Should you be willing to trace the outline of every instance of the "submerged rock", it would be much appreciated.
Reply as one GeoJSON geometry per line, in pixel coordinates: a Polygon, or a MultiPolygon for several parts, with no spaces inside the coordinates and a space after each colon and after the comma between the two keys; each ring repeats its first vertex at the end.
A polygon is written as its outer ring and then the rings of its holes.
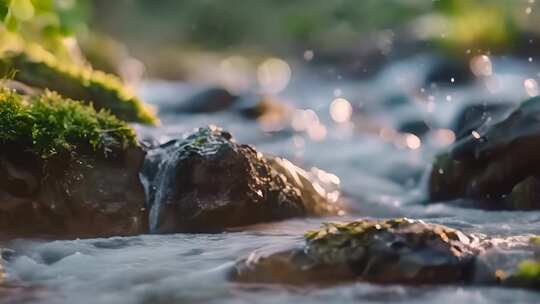
{"type": "MultiPolygon", "coordinates": [[[[519,183],[530,177],[540,176],[540,154],[534,151],[540,151],[540,98],[536,97],[524,102],[506,118],[486,125],[472,132],[466,137],[455,143],[449,152],[439,156],[433,166],[429,184],[429,192],[432,200],[447,200],[464,197],[469,197],[481,200],[488,200],[492,208],[522,208],[527,209],[540,207],[537,203],[531,202],[527,203],[522,201],[518,204],[507,203],[506,198],[519,183]]],[[[514,191],[520,191],[519,187],[514,191]]]]}
{"type": "Polygon", "coordinates": [[[155,233],[218,231],[228,227],[240,226],[300,216],[328,214],[335,214],[339,212],[337,185],[339,181],[335,176],[319,170],[308,173],[284,159],[262,155],[250,146],[239,144],[233,141],[229,133],[214,127],[200,128],[183,140],[174,140],[148,152],[141,175],[147,193],[147,205],[150,210],[150,230],[155,233]]]}
{"type": "Polygon", "coordinates": [[[289,107],[276,98],[269,96],[248,93],[241,95],[236,95],[224,88],[218,87],[212,87],[203,90],[184,100],[180,105],[166,106],[162,108],[162,113],[168,113],[172,112],[177,113],[195,114],[202,113],[212,113],[226,111],[237,114],[247,119],[259,120],[263,124],[283,124],[286,120],[290,118],[291,110],[289,107]]]}
{"type": "Polygon", "coordinates": [[[124,123],[104,112],[97,112],[92,108],[51,93],[31,97],[19,95],[11,91],[1,91],[0,96],[0,238],[34,236],[53,237],[90,237],[139,234],[147,231],[147,217],[144,208],[144,191],[137,176],[144,159],[144,152],[136,145],[134,131],[124,123]]]}
{"type": "Polygon", "coordinates": [[[468,281],[473,279],[475,257],[481,250],[477,238],[447,227],[408,219],[396,219],[392,220],[361,220],[343,224],[326,224],[319,230],[305,233],[305,246],[266,254],[254,253],[247,258],[238,262],[231,273],[231,278],[236,281],[251,283],[271,283],[300,285],[311,284],[330,284],[358,280],[379,283],[424,284],[436,284],[468,281]]]}
{"type": "Polygon", "coordinates": [[[222,111],[231,107],[240,97],[232,94],[226,89],[218,87],[213,88],[209,88],[197,93],[186,100],[178,107],[173,111],[181,113],[209,113],[222,111]]]}

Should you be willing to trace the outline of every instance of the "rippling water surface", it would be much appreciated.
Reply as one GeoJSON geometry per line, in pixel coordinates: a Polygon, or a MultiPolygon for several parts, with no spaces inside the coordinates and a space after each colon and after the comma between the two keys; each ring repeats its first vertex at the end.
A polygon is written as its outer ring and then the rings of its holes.
{"type": "MultiPolygon", "coordinates": [[[[502,58],[492,58],[493,76],[479,79],[472,85],[440,87],[423,84],[423,79],[432,61],[424,56],[392,64],[370,80],[353,81],[327,77],[327,73],[293,70],[291,82],[280,98],[298,109],[311,110],[299,116],[309,128],[317,127],[319,132],[312,133],[286,125],[282,130],[271,135],[263,131],[259,123],[242,118],[231,112],[194,115],[161,114],[163,127],[157,129],[137,128],[141,136],[154,136],[162,143],[192,129],[211,123],[229,130],[239,142],[253,144],[261,151],[286,157],[306,167],[316,166],[338,175],[349,212],[344,218],[298,219],[256,226],[220,234],[143,235],[135,237],[61,241],[15,240],[7,245],[18,253],[6,265],[9,277],[43,287],[45,291],[31,302],[42,303],[289,303],[365,302],[472,303],[537,302],[538,294],[526,290],[489,287],[469,287],[457,285],[409,287],[397,285],[382,286],[364,283],[352,283],[329,288],[296,288],[262,285],[247,286],[228,282],[227,273],[233,262],[255,250],[264,250],[301,243],[303,232],[329,220],[348,220],[360,217],[390,217],[405,216],[443,224],[468,232],[496,238],[496,246],[486,258],[501,261],[500,265],[514,265],[516,261],[529,255],[526,243],[529,235],[539,233],[540,212],[512,212],[490,211],[467,208],[467,201],[424,205],[425,176],[434,155],[452,140],[448,130],[457,110],[470,101],[485,103],[501,100],[519,101],[527,97],[526,79],[537,77],[529,65],[502,58]],[[338,97],[346,98],[354,110],[352,117],[344,123],[334,123],[329,111],[331,101],[338,97]],[[402,122],[423,119],[431,129],[427,136],[420,138],[393,132],[402,122]],[[401,99],[405,101],[396,105],[390,101],[401,99]]],[[[197,90],[195,86],[179,83],[148,81],[140,93],[158,107],[177,103],[197,90]]]]}

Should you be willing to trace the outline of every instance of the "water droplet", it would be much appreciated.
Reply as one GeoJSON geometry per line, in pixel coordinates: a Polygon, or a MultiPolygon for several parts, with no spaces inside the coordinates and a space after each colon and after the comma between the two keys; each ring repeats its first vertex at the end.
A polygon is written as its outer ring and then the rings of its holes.
{"type": "Polygon", "coordinates": [[[448,129],[435,129],[437,130],[433,130],[430,134],[430,138],[434,143],[436,145],[439,147],[443,147],[448,146],[453,143],[454,143],[456,138],[455,134],[452,130],[448,129]]]}
{"type": "Polygon", "coordinates": [[[532,97],[537,96],[539,95],[539,91],[538,84],[535,79],[529,78],[524,81],[524,87],[527,94],[528,95],[532,97]]]}
{"type": "Polygon", "coordinates": [[[314,51],[312,50],[306,50],[303,55],[304,60],[309,61],[313,60],[314,56],[314,51]]]}
{"type": "Polygon", "coordinates": [[[411,133],[405,135],[405,142],[407,147],[412,150],[415,150],[421,147],[421,141],[419,137],[413,134],[409,134],[411,133]]]}
{"type": "Polygon", "coordinates": [[[352,107],[349,101],[343,98],[338,98],[334,100],[333,100],[330,106],[330,115],[332,119],[333,120],[338,123],[344,123],[349,121],[351,117],[352,113],[352,107]]]}
{"type": "Polygon", "coordinates": [[[316,124],[307,129],[307,133],[310,138],[315,141],[321,141],[325,139],[327,134],[327,130],[325,126],[321,124],[316,124]]]}
{"type": "Polygon", "coordinates": [[[291,77],[291,69],[288,63],[282,59],[276,58],[269,58],[259,65],[257,72],[257,78],[262,90],[267,93],[271,93],[275,94],[280,92],[287,87],[291,77]]]}
{"type": "Polygon", "coordinates": [[[489,57],[485,55],[480,55],[472,58],[470,62],[470,68],[474,75],[479,76],[488,76],[492,75],[492,65],[491,61],[489,57]]]}

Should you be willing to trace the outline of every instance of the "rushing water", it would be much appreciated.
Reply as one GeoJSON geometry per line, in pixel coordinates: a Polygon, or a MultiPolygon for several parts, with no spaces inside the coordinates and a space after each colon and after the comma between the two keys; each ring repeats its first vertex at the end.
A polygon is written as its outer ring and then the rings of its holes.
{"type": "MultiPolygon", "coordinates": [[[[442,87],[422,83],[432,61],[427,55],[392,64],[372,79],[359,81],[345,80],[326,71],[293,71],[292,81],[280,97],[298,109],[310,109],[314,111],[297,112],[296,130],[289,125],[273,135],[266,134],[257,122],[241,118],[231,111],[214,114],[186,115],[162,113],[163,126],[155,130],[137,126],[141,137],[155,137],[160,143],[176,138],[196,127],[211,123],[226,128],[240,142],[253,144],[261,151],[285,157],[305,167],[316,166],[338,175],[349,213],[342,218],[297,219],[245,228],[219,234],[144,235],[135,237],[61,241],[15,240],[7,245],[17,253],[6,265],[9,278],[44,288],[30,303],[247,303],[379,302],[456,303],[537,302],[538,294],[530,291],[492,287],[472,287],[457,285],[412,287],[396,285],[383,286],[365,283],[352,283],[329,288],[297,288],[263,285],[241,285],[227,281],[227,272],[234,261],[254,251],[301,243],[303,232],[329,220],[348,220],[360,217],[392,217],[405,216],[443,224],[471,233],[496,238],[495,246],[485,258],[503,267],[513,268],[516,261],[531,254],[526,245],[529,234],[539,233],[540,212],[513,212],[489,211],[467,208],[467,201],[425,205],[425,176],[434,155],[453,139],[448,130],[458,109],[470,101],[485,103],[502,100],[519,101],[530,95],[531,83],[525,85],[526,79],[538,79],[531,64],[517,62],[506,58],[490,58],[491,75],[478,76],[476,83],[464,86],[452,85],[442,87]],[[329,112],[330,102],[338,96],[347,99],[353,105],[354,115],[345,123],[334,123],[329,112]],[[423,119],[432,130],[424,137],[420,138],[393,132],[402,122],[423,119]],[[396,105],[392,100],[406,100],[396,105]]],[[[188,84],[153,81],[145,83],[141,95],[158,107],[177,103],[198,89],[188,84]]]]}

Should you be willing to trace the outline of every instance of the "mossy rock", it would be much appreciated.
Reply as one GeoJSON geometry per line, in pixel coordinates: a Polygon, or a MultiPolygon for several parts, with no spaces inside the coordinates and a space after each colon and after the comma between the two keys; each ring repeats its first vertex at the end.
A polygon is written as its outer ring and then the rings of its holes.
{"type": "Polygon", "coordinates": [[[106,109],[119,118],[127,121],[151,124],[155,124],[159,121],[149,107],[131,93],[117,77],[103,72],[94,70],[89,67],[85,67],[58,61],[54,56],[36,47],[28,47],[23,51],[8,51],[0,55],[0,70],[5,77],[10,77],[14,71],[14,79],[21,82],[34,87],[56,91],[63,96],[93,104],[96,109],[106,109]]]}
{"type": "Polygon", "coordinates": [[[528,178],[540,176],[540,141],[540,97],[535,97],[524,102],[507,116],[487,123],[455,143],[448,152],[443,153],[435,160],[429,182],[429,192],[431,201],[451,200],[461,198],[472,198],[481,205],[493,209],[540,209],[540,204],[533,202],[524,202],[525,198],[533,198],[536,194],[530,191],[538,187],[528,178]],[[507,197],[512,194],[509,202],[507,197]]]}
{"type": "Polygon", "coordinates": [[[523,261],[519,263],[515,271],[509,277],[505,279],[503,283],[508,286],[529,288],[536,289],[540,289],[540,259],[529,259],[523,261]]]}
{"type": "Polygon", "coordinates": [[[238,262],[232,273],[232,280],[253,283],[272,283],[302,285],[307,284],[333,284],[355,280],[380,283],[421,284],[438,284],[456,282],[467,282],[473,280],[474,273],[475,257],[482,251],[479,240],[475,237],[450,228],[434,224],[428,224],[421,221],[403,218],[388,220],[361,220],[343,224],[339,223],[327,223],[319,230],[307,232],[305,236],[305,243],[303,247],[274,252],[267,255],[259,253],[252,254],[249,258],[238,262]]]}
{"type": "Polygon", "coordinates": [[[0,238],[28,236],[59,237],[90,237],[139,234],[147,230],[143,188],[137,176],[144,158],[144,153],[137,145],[134,132],[129,126],[104,110],[98,112],[90,106],[62,97],[55,93],[47,92],[37,96],[23,96],[5,89],[0,92],[0,238]]]}

